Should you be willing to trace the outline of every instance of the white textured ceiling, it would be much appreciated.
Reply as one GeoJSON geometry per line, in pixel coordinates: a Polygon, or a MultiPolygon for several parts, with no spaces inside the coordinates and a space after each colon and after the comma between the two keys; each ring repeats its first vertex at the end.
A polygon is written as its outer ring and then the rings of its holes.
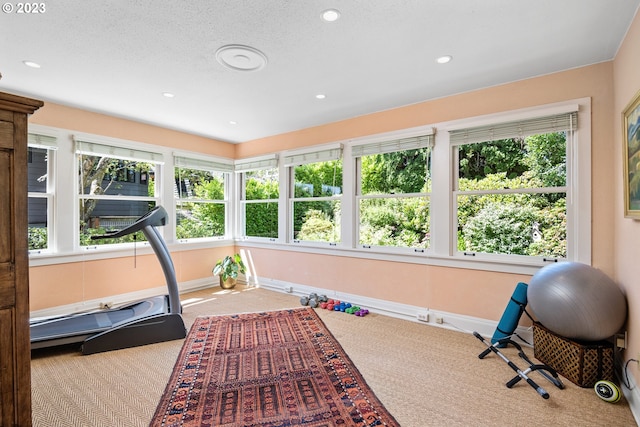
{"type": "Polygon", "coordinates": [[[332,122],[387,109],[613,59],[639,5],[640,0],[258,0],[109,0],[43,0],[46,12],[39,14],[0,13],[0,90],[2,90],[232,142],[241,142],[332,122]],[[215,51],[227,44],[247,45],[264,52],[269,64],[261,71],[239,72],[224,67],[215,59],[215,51]],[[339,20],[330,24],[320,20],[321,11],[334,7],[342,13],[339,20]],[[434,61],[441,55],[453,55],[453,61],[441,66],[434,61]],[[21,61],[30,60],[41,64],[40,70],[26,67],[21,61]],[[161,95],[166,91],[176,94],[171,100],[161,95]],[[315,99],[317,93],[327,94],[324,100],[315,99]]]}

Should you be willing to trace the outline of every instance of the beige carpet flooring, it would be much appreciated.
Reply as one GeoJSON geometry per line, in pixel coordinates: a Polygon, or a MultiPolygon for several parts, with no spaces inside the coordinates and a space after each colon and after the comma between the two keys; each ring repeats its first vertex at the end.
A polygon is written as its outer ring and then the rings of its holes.
{"type": "MultiPolygon", "coordinates": [[[[599,399],[592,390],[578,387],[567,381],[565,390],[558,389],[535,372],[531,376],[551,394],[548,400],[543,399],[523,380],[510,390],[504,384],[516,374],[494,353],[481,360],[477,357],[486,347],[472,335],[388,317],[373,313],[363,318],[318,309],[319,315],[343,347],[378,397],[403,427],[454,426],[636,426],[635,421],[626,401],[610,404],[599,399]]],[[[67,347],[33,352],[32,359],[33,422],[35,427],[106,426],[131,427],[148,425],[171,372],[183,340],[169,342],[87,356],[67,347]]],[[[234,290],[224,291],[217,287],[182,295],[185,322],[189,328],[196,316],[205,315],[274,310],[299,306],[298,297],[260,289],[238,286],[234,290]]],[[[525,367],[512,348],[503,352],[520,367],[525,367]]],[[[533,358],[533,349],[527,348],[527,353],[533,358]]]]}

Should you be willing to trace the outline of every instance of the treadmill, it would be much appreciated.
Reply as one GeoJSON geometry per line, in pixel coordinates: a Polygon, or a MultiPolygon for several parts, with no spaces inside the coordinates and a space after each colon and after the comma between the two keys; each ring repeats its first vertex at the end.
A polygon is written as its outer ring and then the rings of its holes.
{"type": "Polygon", "coordinates": [[[82,342],[81,350],[84,355],[185,338],[186,328],[181,314],[182,310],[179,298],[179,292],[173,263],[164,240],[156,227],[166,225],[168,217],[166,210],[158,205],[124,229],[92,237],[94,239],[116,238],[140,231],[144,233],[162,267],[168,290],[168,294],[130,303],[117,308],[82,313],[42,320],[33,320],[30,324],[31,348],[35,349],[82,342]]]}

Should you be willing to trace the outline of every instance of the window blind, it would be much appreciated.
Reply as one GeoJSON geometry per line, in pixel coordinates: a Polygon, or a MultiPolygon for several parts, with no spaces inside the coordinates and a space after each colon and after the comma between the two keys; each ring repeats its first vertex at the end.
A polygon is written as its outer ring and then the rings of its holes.
{"type": "Polygon", "coordinates": [[[28,133],[28,146],[38,148],[50,149],[54,149],[54,150],[58,148],[57,141],[56,137],[38,134],[32,133],[28,133]]]}
{"type": "Polygon", "coordinates": [[[235,171],[239,173],[257,170],[274,168],[278,166],[278,157],[276,153],[274,155],[263,157],[238,160],[234,163],[234,167],[235,171]]]}
{"type": "Polygon", "coordinates": [[[155,163],[164,163],[164,159],[162,154],[138,149],[110,145],[94,142],[76,139],[74,138],[77,154],[82,154],[96,156],[103,156],[116,158],[125,160],[138,161],[143,161],[155,163]]]}
{"type": "Polygon", "coordinates": [[[179,168],[194,169],[210,171],[223,172],[232,172],[234,168],[232,163],[227,163],[219,162],[212,160],[190,157],[178,156],[174,156],[174,166],[179,168]]]}
{"type": "Polygon", "coordinates": [[[384,141],[352,146],[352,153],[353,157],[359,157],[368,155],[381,154],[429,147],[433,147],[434,143],[434,134],[428,134],[419,136],[404,138],[388,141],[384,141]]]}
{"type": "Polygon", "coordinates": [[[284,156],[284,165],[289,167],[318,162],[337,160],[342,157],[342,144],[318,150],[298,152],[291,152],[284,156]]]}
{"type": "Polygon", "coordinates": [[[531,135],[555,132],[569,131],[577,129],[577,112],[572,112],[555,115],[535,118],[518,121],[501,123],[449,131],[451,144],[458,145],[513,138],[524,137],[531,135]]]}

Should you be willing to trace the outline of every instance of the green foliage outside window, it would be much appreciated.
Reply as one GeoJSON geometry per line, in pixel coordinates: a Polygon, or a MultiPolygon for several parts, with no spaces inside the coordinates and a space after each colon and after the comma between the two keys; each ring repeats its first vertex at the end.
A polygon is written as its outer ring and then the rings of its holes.
{"type": "Polygon", "coordinates": [[[269,238],[278,238],[278,203],[268,203],[253,203],[245,205],[245,217],[246,227],[245,232],[246,236],[269,238]]]}
{"type": "Polygon", "coordinates": [[[176,177],[180,186],[180,200],[177,204],[176,209],[177,218],[176,235],[178,239],[200,238],[220,236],[225,235],[225,223],[224,182],[223,174],[215,174],[204,171],[176,168],[176,177]],[[188,189],[184,192],[182,187],[188,179],[188,189]]]}
{"type": "Polygon", "coordinates": [[[299,240],[335,242],[340,241],[340,203],[331,197],[342,194],[342,160],[325,161],[296,166],[294,171],[295,177],[294,198],[317,198],[318,200],[295,201],[293,210],[294,238],[299,240]]]}
{"type": "Polygon", "coordinates": [[[336,160],[306,164],[295,167],[295,197],[321,197],[342,194],[342,160],[336,160]]]}
{"type": "Polygon", "coordinates": [[[550,133],[532,136],[524,139],[513,139],[460,146],[459,150],[460,174],[458,185],[460,191],[519,189],[550,189],[542,193],[522,192],[496,194],[462,195],[458,197],[458,250],[485,253],[559,257],[567,257],[566,236],[566,192],[551,191],[551,187],[564,187],[566,183],[566,135],[562,133],[550,133]]]}
{"type": "Polygon", "coordinates": [[[428,248],[430,243],[430,228],[429,199],[424,197],[413,197],[411,198],[375,198],[362,200],[360,204],[360,216],[359,243],[365,245],[401,247],[428,248]]]}
{"type": "Polygon", "coordinates": [[[28,227],[28,250],[43,250],[48,248],[48,235],[46,227],[28,227]]]}
{"type": "Polygon", "coordinates": [[[389,153],[361,156],[361,194],[371,197],[360,200],[359,211],[359,244],[376,246],[399,247],[428,248],[430,243],[430,210],[429,197],[423,194],[429,193],[431,189],[430,168],[430,149],[424,148],[389,153]],[[415,194],[410,197],[403,197],[402,194],[415,194]],[[378,198],[374,195],[387,195],[378,198]],[[423,195],[414,196],[419,193],[423,195]]]}
{"type": "Polygon", "coordinates": [[[300,231],[298,231],[297,238],[301,240],[314,241],[335,242],[340,240],[339,229],[339,224],[335,224],[327,213],[320,210],[310,209],[306,209],[300,231]]]}
{"type": "Polygon", "coordinates": [[[277,169],[270,169],[245,172],[245,200],[256,202],[245,204],[245,235],[253,237],[272,238],[278,238],[278,209],[279,187],[277,169]]]}
{"type": "Polygon", "coordinates": [[[416,193],[430,191],[430,150],[426,148],[363,156],[361,162],[361,172],[362,194],[416,193]]]}
{"type": "Polygon", "coordinates": [[[563,203],[541,210],[530,204],[522,205],[508,202],[506,203],[488,203],[474,216],[467,221],[462,229],[461,249],[476,252],[537,256],[566,257],[566,216],[563,203]],[[535,231],[539,232],[539,236],[535,238],[535,231]]]}

